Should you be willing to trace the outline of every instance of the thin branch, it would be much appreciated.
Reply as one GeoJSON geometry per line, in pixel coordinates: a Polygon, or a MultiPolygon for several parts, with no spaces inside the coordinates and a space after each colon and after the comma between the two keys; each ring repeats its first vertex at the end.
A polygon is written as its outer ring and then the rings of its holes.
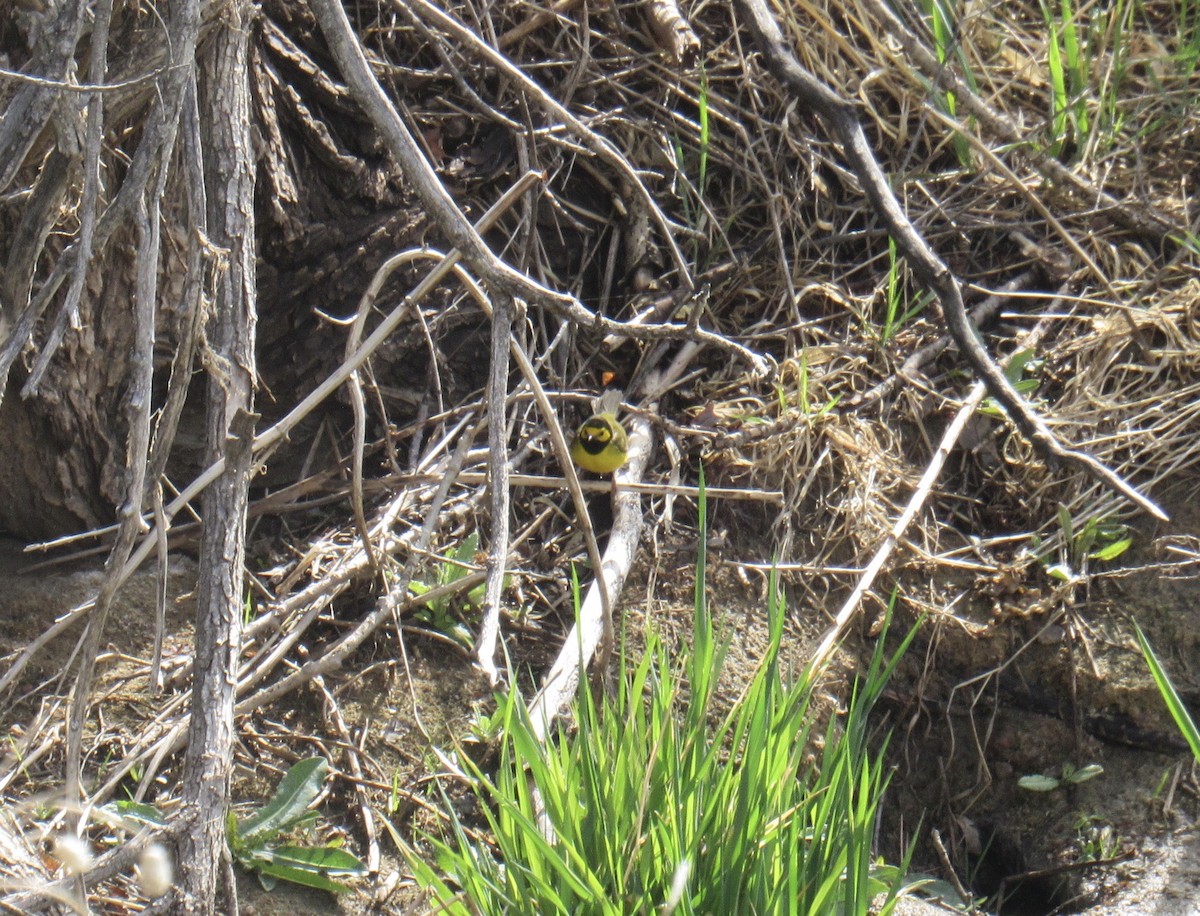
{"type": "Polygon", "coordinates": [[[944,262],[931,250],[905,213],[870,148],[854,107],[804,69],[792,52],[764,0],[738,0],[745,22],[762,48],[769,70],[806,105],[829,123],[877,215],[883,221],[919,280],[939,297],[947,327],[967,361],[1019,430],[1048,461],[1069,463],[1101,481],[1159,519],[1167,519],[1165,511],[1093,457],[1063,445],[1017,391],[985,350],[978,334],[967,315],[958,282],[944,262]]]}
{"type": "MultiPolygon", "coordinates": [[[[92,73],[91,82],[81,83],[59,80],[27,74],[0,67],[0,78],[29,85],[45,87],[61,92],[96,94],[111,94],[140,86],[158,79],[166,68],[159,68],[139,76],[111,83],[104,83],[92,73]]],[[[95,38],[99,28],[93,31],[92,48],[98,47],[95,38]]],[[[111,1],[107,4],[111,11],[111,1]]]]}
{"type": "Polygon", "coordinates": [[[492,304],[490,346],[490,371],[487,390],[487,412],[489,424],[488,486],[491,520],[491,534],[487,565],[483,620],[476,643],[476,661],[492,686],[497,685],[500,674],[495,662],[506,560],[509,551],[510,509],[508,430],[506,415],[510,346],[512,342],[513,302],[509,296],[501,294],[494,297],[492,304]]]}
{"type": "MultiPolygon", "coordinates": [[[[925,503],[956,443],[987,393],[986,385],[981,380],[973,385],[966,399],[945,431],[912,496],[858,579],[854,588],[839,610],[832,624],[820,641],[809,662],[811,670],[817,670],[823,665],[853,619],[859,605],[910,524],[925,503]]],[[[1045,330],[1047,321],[1043,320],[1026,338],[1025,346],[1034,347],[1045,330]]]]}
{"type": "Polygon", "coordinates": [[[517,299],[543,306],[584,327],[591,327],[600,332],[638,339],[697,339],[746,359],[755,374],[765,377],[770,367],[768,361],[731,340],[702,329],[673,324],[661,325],[629,326],[593,313],[574,297],[548,289],[499,259],[487,246],[445,189],[372,73],[361,46],[351,28],[342,5],[336,0],[312,0],[311,6],[332,53],[355,98],[379,132],[429,214],[452,244],[471,265],[474,273],[488,285],[517,299]]]}

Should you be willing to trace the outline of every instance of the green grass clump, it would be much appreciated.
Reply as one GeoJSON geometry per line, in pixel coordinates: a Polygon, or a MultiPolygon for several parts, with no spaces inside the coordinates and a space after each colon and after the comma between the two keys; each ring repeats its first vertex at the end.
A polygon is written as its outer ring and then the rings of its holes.
{"type": "Polygon", "coordinates": [[[912,634],[889,659],[879,644],[846,709],[825,728],[823,747],[814,752],[813,671],[789,679],[778,658],[786,613],[777,598],[769,602],[770,646],[743,693],[726,713],[717,714],[713,694],[726,652],[716,639],[703,593],[704,552],[698,563],[693,646],[672,652],[653,631],[640,662],[622,656],[615,692],[597,701],[582,687],[575,706],[576,732],[561,730],[546,746],[537,742],[524,704],[515,692],[502,697],[499,764],[493,777],[464,755],[460,758],[487,822],[486,840],[468,829],[446,800],[450,831],[446,838],[425,837],[437,851],[437,869],[409,853],[414,872],[448,913],[631,913],[865,914],[873,897],[896,894],[902,869],[876,866],[871,849],[880,795],[886,781],[881,755],[868,747],[868,715],[912,634]]]}

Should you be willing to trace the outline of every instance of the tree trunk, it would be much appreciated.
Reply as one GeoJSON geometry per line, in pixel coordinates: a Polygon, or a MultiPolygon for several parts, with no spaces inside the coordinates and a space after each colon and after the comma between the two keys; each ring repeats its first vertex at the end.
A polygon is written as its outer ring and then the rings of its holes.
{"type": "MultiPolygon", "coordinates": [[[[47,4],[22,0],[14,16],[0,15],[0,62],[37,80],[0,80],[0,322],[0,520],[0,531],[33,541],[124,521],[111,567],[122,567],[151,491],[165,475],[181,487],[212,461],[224,458],[224,473],[203,497],[193,698],[178,850],[177,912],[233,912],[236,907],[226,848],[233,728],[234,683],[239,653],[246,506],[258,374],[263,427],[282,414],[341,361],[346,330],[316,314],[350,314],[375,268],[396,251],[423,243],[427,227],[389,155],[339,83],[322,70],[327,57],[306,6],[282,0],[189,0],[47,4]],[[208,375],[206,391],[191,385],[194,354],[208,375]],[[70,82],[108,85],[99,95],[66,86],[70,82]],[[134,321],[134,307],[153,306],[153,320],[134,321]],[[196,314],[206,327],[202,339],[192,333],[196,314]],[[153,418],[153,449],[145,460],[153,418]],[[256,363],[255,346],[270,357],[256,363]]],[[[424,335],[400,332],[374,363],[374,374],[402,393],[424,390],[432,358],[424,335]]],[[[294,482],[294,468],[309,462],[308,429],[297,428],[256,483],[294,482]]],[[[483,319],[468,312],[443,324],[468,354],[483,319]]],[[[87,712],[88,660],[80,674],[79,725],[87,712]]],[[[340,406],[333,400],[305,422],[319,428],[340,406]]],[[[482,383],[468,371],[452,381],[465,390],[482,383]]],[[[96,614],[95,641],[104,636],[104,614],[96,614]]],[[[395,290],[412,279],[397,272],[395,290]]]]}
{"type": "Polygon", "coordinates": [[[225,470],[204,495],[191,720],[184,779],[185,834],[180,838],[180,912],[197,914],[236,913],[236,891],[221,863],[227,862],[226,825],[232,764],[234,690],[240,652],[245,522],[254,425],[256,289],[254,193],[255,167],[251,145],[247,15],[250,5],[243,0],[228,5],[205,50],[200,69],[200,119],[203,140],[205,185],[208,192],[207,234],[211,242],[228,253],[224,271],[219,275],[207,337],[217,361],[210,369],[207,396],[208,461],[225,460],[225,470]]]}

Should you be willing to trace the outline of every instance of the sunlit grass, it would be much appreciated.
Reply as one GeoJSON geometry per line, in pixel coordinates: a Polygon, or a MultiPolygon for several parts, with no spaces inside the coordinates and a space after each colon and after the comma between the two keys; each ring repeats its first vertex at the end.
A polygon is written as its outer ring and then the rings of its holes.
{"type": "Polygon", "coordinates": [[[1176,725],[1188,744],[1196,760],[1200,763],[1200,731],[1182,701],[1140,627],[1135,623],[1134,628],[1139,644],[1152,676],[1176,725]]]}
{"type": "Polygon", "coordinates": [[[458,759],[481,809],[481,835],[473,834],[444,794],[444,810],[451,826],[442,837],[424,837],[436,851],[436,868],[409,852],[413,870],[447,913],[652,913],[866,914],[874,897],[888,901],[878,913],[890,912],[905,867],[882,867],[871,852],[880,796],[886,782],[881,750],[872,739],[868,716],[912,635],[889,657],[880,639],[867,672],[856,685],[843,714],[833,716],[818,741],[812,700],[817,671],[788,672],[779,655],[787,616],[773,581],[767,609],[770,637],[766,653],[733,706],[723,712],[715,696],[726,653],[704,597],[704,547],[697,561],[693,645],[673,648],[651,628],[639,659],[622,652],[614,690],[597,700],[585,686],[576,698],[576,731],[562,729],[544,746],[535,739],[524,704],[515,692],[501,698],[499,761],[489,772],[463,754],[458,759]]]}
{"type": "MultiPolygon", "coordinates": [[[[964,53],[957,32],[957,14],[951,0],[924,0],[924,9],[934,42],[934,51],[943,66],[952,60],[958,65],[958,70],[973,93],[978,94],[978,85],[964,53]]],[[[962,134],[955,133],[952,142],[955,154],[961,166],[970,171],[974,169],[974,156],[969,141],[962,134]]],[[[938,90],[936,97],[943,110],[952,117],[957,117],[958,104],[954,93],[938,90]]]]}
{"type": "Polygon", "coordinates": [[[885,296],[883,320],[876,330],[876,335],[881,344],[886,344],[892,340],[898,332],[920,314],[932,296],[923,290],[911,296],[904,262],[898,256],[895,240],[889,236],[888,243],[888,272],[885,296]]]}

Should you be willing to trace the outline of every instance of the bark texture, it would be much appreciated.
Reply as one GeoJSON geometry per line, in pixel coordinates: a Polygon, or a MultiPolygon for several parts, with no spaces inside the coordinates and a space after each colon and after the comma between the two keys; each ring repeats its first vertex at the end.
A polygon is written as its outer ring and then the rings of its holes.
{"type": "MultiPolygon", "coordinates": [[[[0,167],[0,438],[10,446],[0,470],[0,531],[33,541],[110,524],[126,497],[129,370],[136,339],[131,306],[136,297],[137,201],[164,170],[152,409],[163,407],[174,359],[189,336],[194,284],[209,286],[224,266],[211,249],[202,262],[190,257],[196,225],[189,199],[190,167],[161,146],[157,117],[178,118],[180,89],[193,61],[178,54],[190,46],[179,30],[179,5],[131,5],[116,2],[108,35],[108,68],[102,100],[103,141],[98,144],[94,239],[83,247],[78,231],[88,207],[84,181],[91,95],[58,85],[0,79],[0,149],[9,150],[0,167]],[[74,307],[67,303],[77,272],[82,279],[74,307]]],[[[399,248],[418,243],[426,228],[397,169],[339,83],[325,72],[325,53],[305,5],[266,0],[243,23],[248,42],[245,65],[250,91],[244,118],[252,127],[257,182],[251,201],[258,217],[249,239],[257,253],[256,287],[262,304],[257,346],[264,355],[261,412],[268,423],[293,406],[295,393],[335,367],[346,333],[316,314],[347,315],[376,267],[399,248]]],[[[27,4],[0,24],[0,61],[41,81],[86,80],[95,34],[77,25],[82,4],[61,5],[27,4]]],[[[206,422],[203,391],[191,391],[174,437],[154,431],[170,479],[183,486],[203,465],[206,422]]],[[[431,360],[424,347],[401,333],[375,368],[402,390],[425,378],[431,360]]],[[[257,483],[288,483],[306,455],[303,447],[279,453],[257,483]]],[[[225,4],[194,0],[203,42],[219,28],[225,4]]],[[[341,407],[335,402],[296,432],[298,443],[341,407]]],[[[477,335],[483,322],[458,321],[466,334],[477,335]]],[[[203,362],[211,352],[202,342],[197,350],[203,362]]]]}
{"type": "Polygon", "coordinates": [[[200,99],[205,185],[208,190],[207,236],[223,253],[223,268],[217,281],[207,339],[216,359],[210,368],[207,395],[208,461],[225,458],[225,470],[204,496],[191,719],[184,777],[184,811],[189,828],[180,839],[179,912],[195,914],[237,913],[235,888],[227,879],[226,827],[234,734],[233,711],[241,636],[245,526],[254,419],[256,292],[254,190],[255,171],[251,143],[248,62],[247,3],[231,3],[210,38],[200,66],[200,99]]]}

